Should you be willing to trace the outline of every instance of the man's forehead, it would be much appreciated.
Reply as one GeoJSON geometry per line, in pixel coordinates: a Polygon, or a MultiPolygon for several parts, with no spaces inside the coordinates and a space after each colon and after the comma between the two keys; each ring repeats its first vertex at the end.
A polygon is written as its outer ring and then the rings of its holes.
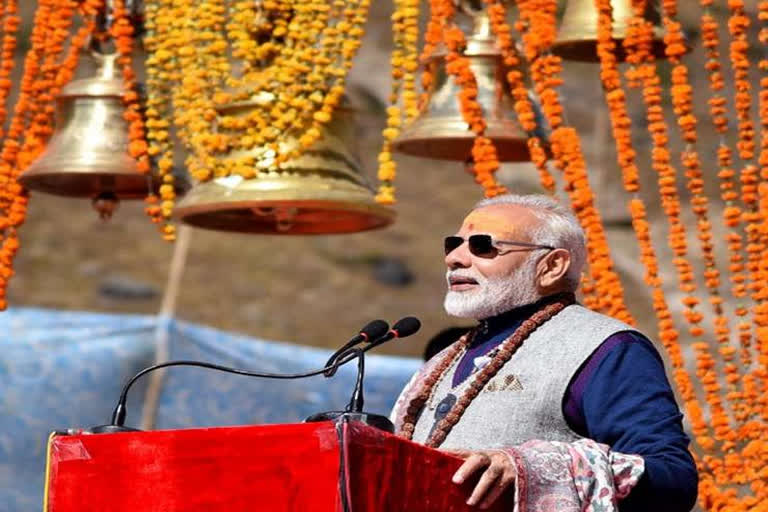
{"type": "Polygon", "coordinates": [[[519,222],[517,222],[509,209],[491,208],[482,208],[473,211],[465,218],[461,228],[461,232],[468,232],[487,233],[499,235],[511,236],[519,234],[521,229],[519,222]]]}

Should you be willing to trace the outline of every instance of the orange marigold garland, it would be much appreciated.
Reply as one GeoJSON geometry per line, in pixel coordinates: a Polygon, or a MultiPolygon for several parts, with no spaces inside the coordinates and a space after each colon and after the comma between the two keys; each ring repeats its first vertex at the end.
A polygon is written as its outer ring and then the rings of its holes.
{"type": "MultiPolygon", "coordinates": [[[[614,42],[612,34],[612,6],[610,0],[596,0],[595,5],[598,15],[598,28],[597,51],[601,66],[601,78],[610,114],[619,163],[622,173],[625,190],[634,197],[629,201],[629,210],[632,220],[632,225],[639,245],[642,262],[645,270],[644,281],[651,288],[653,308],[656,314],[659,338],[665,349],[672,365],[674,379],[683,401],[687,404],[691,422],[695,429],[700,432],[706,432],[706,423],[689,374],[685,368],[682,352],[679,342],[679,335],[663,291],[657,256],[651,238],[651,232],[645,205],[638,193],[640,188],[637,165],[635,159],[636,155],[631,142],[631,123],[626,105],[626,97],[622,88],[620,72],[618,68],[614,42]]],[[[637,40],[624,41],[628,58],[636,59],[637,40]]]]}
{"type": "MultiPolygon", "coordinates": [[[[601,77],[611,118],[619,165],[622,170],[623,181],[625,190],[634,196],[629,203],[629,209],[635,234],[638,241],[643,265],[645,269],[644,281],[652,289],[652,304],[658,320],[657,326],[660,340],[664,347],[672,365],[674,380],[688,411],[691,423],[697,432],[706,432],[706,424],[701,407],[695,394],[691,378],[685,367],[677,329],[663,291],[657,256],[651,238],[651,231],[644,202],[637,196],[640,187],[637,166],[635,160],[636,155],[631,143],[631,123],[626,106],[626,97],[621,86],[621,75],[618,68],[614,41],[612,35],[612,8],[610,0],[596,0],[595,4],[598,15],[598,35],[597,50],[601,65],[601,77]]],[[[629,61],[639,63],[638,53],[642,51],[639,46],[642,41],[629,37],[624,41],[625,49],[629,61]]],[[[633,20],[636,27],[639,20],[633,20]]]]}
{"type": "MultiPolygon", "coordinates": [[[[759,111],[761,126],[760,151],[758,161],[760,168],[760,183],[758,191],[759,202],[758,209],[762,221],[759,228],[760,241],[763,251],[768,245],[768,58],[762,58],[758,66],[761,72],[759,100],[759,111]]],[[[756,302],[753,311],[753,318],[756,325],[756,333],[759,364],[763,373],[763,382],[768,382],[768,376],[765,369],[768,365],[768,286],[763,285],[754,290],[753,298],[756,302]]],[[[761,0],[758,5],[758,17],[762,24],[759,34],[759,40],[762,45],[768,46],[768,0],[761,0]]],[[[768,259],[763,256],[759,261],[757,272],[761,283],[768,281],[768,259]]],[[[768,404],[762,403],[764,411],[768,404]]]]}
{"type": "MultiPolygon", "coordinates": [[[[760,183],[758,187],[758,201],[757,208],[751,212],[757,228],[751,232],[752,222],[748,225],[748,238],[756,239],[756,243],[748,245],[750,272],[751,290],[754,304],[752,309],[757,349],[757,364],[744,379],[751,405],[754,417],[752,422],[745,424],[743,436],[756,440],[763,440],[768,426],[768,285],[768,259],[764,255],[768,242],[768,58],[763,58],[759,63],[760,74],[759,111],[761,127],[760,148],[758,163],[760,167],[760,183]],[[762,419],[762,429],[749,428],[756,424],[757,418],[762,419]],[[755,263],[753,256],[759,252],[760,256],[755,263]]],[[[768,45],[768,1],[761,0],[758,5],[758,15],[761,25],[758,37],[761,44],[768,45]]],[[[764,467],[766,462],[764,457],[761,462],[764,467]]]]}
{"type": "MultiPolygon", "coordinates": [[[[163,112],[170,105],[175,134],[191,153],[185,164],[196,181],[203,181],[234,175],[249,180],[261,173],[278,172],[288,160],[298,157],[318,140],[343,98],[345,80],[361,41],[371,0],[272,0],[265,2],[214,0],[199,2],[191,0],[146,0],[147,12],[159,13],[164,21],[155,20],[148,46],[154,85],[149,88],[148,137],[163,136],[169,131],[157,121],[170,118],[163,112]],[[241,101],[248,101],[248,112],[223,112],[223,108],[241,101]],[[169,94],[171,105],[163,104],[158,95],[169,94]]],[[[168,186],[164,197],[150,199],[149,214],[163,223],[170,218],[174,202],[168,186]]],[[[172,160],[167,145],[150,138],[149,154],[159,164],[164,161],[170,170],[172,160]]],[[[409,43],[412,34],[408,32],[403,38],[409,43]]]]}
{"type": "Polygon", "coordinates": [[[724,316],[719,288],[720,284],[720,271],[716,266],[709,213],[709,201],[704,192],[704,182],[700,158],[694,147],[698,138],[696,126],[698,122],[692,107],[693,88],[688,79],[688,69],[681,59],[686,50],[681,26],[679,22],[665,15],[664,20],[667,31],[665,38],[666,46],[665,51],[668,59],[672,64],[672,101],[682,137],[686,145],[681,156],[682,164],[686,169],[687,187],[691,194],[692,210],[697,219],[698,237],[705,267],[705,283],[710,295],[710,300],[715,316],[716,332],[721,343],[727,343],[729,338],[728,319],[724,316]]]}
{"type": "MultiPolygon", "coordinates": [[[[35,12],[34,24],[30,39],[31,46],[25,58],[19,93],[12,117],[0,151],[0,229],[2,241],[0,245],[0,309],[5,309],[7,305],[5,297],[8,281],[13,274],[13,260],[20,246],[17,230],[25,220],[28,197],[26,192],[17,181],[19,174],[40,154],[51,131],[54,110],[53,99],[60,89],[73,75],[79,53],[87,38],[88,32],[94,29],[93,18],[101,3],[94,0],[87,0],[81,3],[63,0],[41,0],[35,12]],[[68,31],[78,10],[86,19],[86,24],[70,42],[68,54],[62,59],[61,54],[70,35],[68,31]]],[[[4,48],[12,48],[16,43],[9,40],[14,34],[8,32],[4,37],[4,48]]],[[[2,69],[9,69],[9,64],[5,61],[2,69]]]]}
{"type": "Polygon", "coordinates": [[[118,63],[121,67],[122,74],[125,85],[126,92],[123,98],[126,110],[124,116],[129,125],[129,154],[136,159],[139,171],[147,175],[151,170],[148,158],[144,119],[141,113],[140,99],[137,89],[136,76],[132,63],[132,55],[134,47],[133,33],[134,29],[129,18],[129,14],[124,4],[124,0],[113,0],[113,22],[110,28],[110,33],[115,43],[119,54],[118,63]]]}
{"type": "Polygon", "coordinates": [[[17,45],[16,35],[22,20],[18,14],[18,7],[17,0],[7,0],[3,12],[3,23],[2,32],[3,36],[2,47],[0,55],[0,137],[4,135],[3,128],[6,121],[8,112],[6,102],[9,96],[12,85],[11,76],[15,66],[15,53],[17,45]]]}
{"type": "Polygon", "coordinates": [[[382,204],[391,204],[395,202],[395,189],[393,183],[396,176],[396,163],[392,156],[392,143],[400,133],[400,127],[405,119],[405,123],[410,122],[417,117],[419,111],[417,102],[418,98],[415,87],[415,73],[418,67],[419,0],[395,0],[395,11],[392,15],[394,47],[391,57],[391,72],[392,84],[390,96],[390,105],[387,109],[387,124],[382,133],[384,142],[379,158],[378,178],[380,182],[376,201],[382,204]],[[402,95],[403,106],[398,105],[402,95]]]}
{"type": "Polygon", "coordinates": [[[750,20],[744,10],[744,0],[728,0],[728,7],[731,13],[728,23],[731,39],[729,51],[735,86],[735,107],[737,115],[739,138],[738,147],[739,155],[744,162],[748,162],[753,158],[755,149],[754,134],[754,126],[750,116],[751,104],[751,85],[749,81],[749,61],[747,53],[749,46],[747,38],[747,31],[750,25],[750,20]]]}
{"type": "MultiPolygon", "coordinates": [[[[150,55],[144,60],[147,77],[147,102],[145,114],[146,137],[148,141],[147,153],[157,171],[158,179],[165,183],[173,168],[173,145],[171,135],[171,124],[172,114],[171,109],[172,91],[166,87],[166,83],[180,81],[180,71],[171,51],[175,43],[172,31],[182,21],[167,2],[152,2],[145,5],[146,13],[144,45],[150,55]]],[[[161,198],[152,191],[147,197],[145,211],[154,223],[159,225],[161,232],[165,235],[170,225],[171,208],[161,208],[161,198]]],[[[173,186],[170,191],[165,190],[163,201],[173,201],[173,186]]]]}
{"type": "MultiPolygon", "coordinates": [[[[709,201],[704,191],[704,180],[700,158],[694,146],[698,140],[697,129],[697,120],[692,107],[693,88],[689,80],[687,67],[681,60],[686,51],[685,42],[681,23],[674,19],[675,0],[666,2],[672,11],[664,13],[663,23],[666,29],[665,42],[665,53],[672,66],[672,102],[682,138],[685,144],[681,157],[685,172],[687,187],[691,194],[691,209],[696,217],[699,245],[704,265],[705,283],[713,313],[714,329],[723,363],[721,369],[724,374],[727,385],[727,398],[737,413],[744,409],[738,384],[739,380],[739,366],[733,361],[737,350],[730,345],[730,325],[722,307],[723,301],[720,291],[720,272],[715,261],[713,237],[709,217],[709,201]]],[[[738,325],[743,354],[747,351],[751,334],[748,323],[742,322],[738,325]]],[[[711,355],[700,346],[700,361],[710,361],[711,355]]],[[[715,394],[718,386],[707,384],[713,391],[709,396],[712,401],[716,401],[715,394]]],[[[728,439],[723,448],[730,450],[733,446],[733,439],[728,439]]],[[[714,411],[725,414],[719,405],[713,405],[714,411]]],[[[724,416],[717,416],[716,420],[725,422],[724,416]]]]}
{"type": "Polygon", "coordinates": [[[597,51],[600,62],[600,76],[610,116],[613,136],[616,144],[618,163],[622,171],[624,187],[629,193],[634,194],[639,191],[639,171],[635,160],[636,154],[632,146],[631,131],[631,122],[626,105],[626,96],[622,87],[621,78],[616,55],[616,46],[612,34],[612,5],[610,0],[594,0],[598,15],[597,51]]]}
{"type": "MultiPolygon", "coordinates": [[[[659,189],[663,209],[669,221],[669,244],[674,254],[673,264],[676,268],[680,288],[684,293],[683,303],[685,307],[684,315],[689,325],[689,333],[696,340],[703,336],[704,330],[700,325],[704,315],[695,309],[700,300],[694,296],[696,288],[692,266],[686,257],[688,251],[685,227],[680,216],[681,208],[677,190],[676,172],[672,164],[668,146],[668,132],[663,112],[660,82],[652,56],[649,52],[644,54],[644,61],[636,58],[637,48],[648,48],[653,37],[651,24],[644,19],[645,0],[633,0],[634,25],[638,27],[637,39],[634,46],[627,49],[628,54],[634,58],[635,66],[629,79],[639,80],[643,87],[643,95],[653,147],[652,154],[652,166],[659,176],[659,189]]],[[[723,440],[732,436],[719,392],[720,388],[714,368],[714,362],[707,342],[700,340],[692,343],[696,356],[696,374],[705,389],[712,416],[711,422],[716,439],[723,440]]],[[[715,443],[709,435],[710,426],[702,420],[702,412],[693,392],[684,401],[691,417],[694,435],[698,444],[706,451],[712,450],[715,443]]],[[[675,7],[666,2],[673,12],[675,7]]]]}
{"type": "Polygon", "coordinates": [[[525,56],[530,68],[535,90],[542,103],[542,110],[552,130],[550,142],[557,167],[562,170],[572,207],[585,230],[590,268],[600,300],[601,310],[615,317],[630,322],[634,321],[624,303],[622,286],[613,266],[599,213],[594,203],[594,197],[588,181],[586,165],[581,149],[579,136],[574,128],[563,125],[563,109],[556,89],[562,82],[560,76],[561,60],[549,52],[556,35],[556,2],[552,0],[522,0],[518,2],[519,16],[514,26],[521,34],[525,56]]]}
{"type": "MultiPolygon", "coordinates": [[[[415,43],[418,38],[418,2],[414,0],[400,0],[405,6],[404,13],[410,14],[410,19],[400,27],[395,23],[395,50],[392,57],[393,83],[392,105],[388,110],[388,125],[384,131],[384,148],[379,158],[379,178],[382,182],[377,198],[379,202],[391,203],[394,199],[391,183],[395,172],[395,164],[391,156],[391,143],[399,134],[402,112],[396,105],[400,80],[403,79],[403,100],[407,122],[412,121],[425,107],[433,88],[434,72],[433,53],[439,45],[447,51],[443,59],[446,73],[451,76],[460,89],[458,98],[461,114],[468,127],[475,135],[469,161],[476,182],[482,186],[486,197],[491,197],[507,191],[494,178],[499,166],[496,148],[492,140],[485,136],[486,124],[482,107],[477,100],[477,83],[468,58],[463,55],[466,43],[464,32],[454,22],[456,8],[451,0],[430,0],[430,16],[425,37],[425,45],[419,60],[426,65],[421,77],[423,93],[417,102],[414,82],[409,75],[418,65],[415,43]],[[401,63],[406,69],[397,69],[401,63]]],[[[401,9],[395,8],[397,20],[409,17],[404,15],[398,15],[401,9]]]]}
{"type": "Polygon", "coordinates": [[[482,186],[486,197],[491,197],[506,192],[505,188],[498,184],[494,176],[499,167],[499,163],[495,146],[492,140],[484,135],[486,127],[481,104],[477,101],[478,87],[474,73],[471,68],[469,59],[463,55],[466,43],[464,32],[457,26],[452,23],[453,10],[451,13],[450,23],[443,31],[444,38],[443,42],[448,52],[445,58],[445,68],[448,75],[452,76],[455,82],[460,88],[459,96],[460,110],[465,121],[476,135],[471,152],[472,164],[472,169],[475,175],[475,181],[482,186]]]}
{"type": "MultiPolygon", "coordinates": [[[[729,52],[735,90],[734,102],[738,123],[738,135],[737,150],[743,166],[739,179],[742,183],[742,201],[745,208],[731,204],[728,209],[730,225],[735,228],[740,226],[745,219],[752,219],[756,210],[756,194],[752,191],[756,188],[757,170],[751,163],[755,151],[754,126],[751,117],[751,85],[749,81],[749,60],[747,54],[749,47],[747,33],[750,23],[749,17],[744,13],[744,0],[728,0],[728,7],[731,13],[728,23],[728,27],[731,37],[729,52]]],[[[748,293],[746,267],[742,253],[743,243],[740,232],[738,241],[733,235],[734,250],[738,246],[739,256],[732,255],[732,264],[733,272],[731,278],[733,285],[732,293],[737,300],[745,298],[748,293]]],[[[748,308],[740,303],[734,312],[740,317],[741,335],[745,348],[742,352],[744,361],[748,364],[748,344],[751,337],[750,325],[746,318],[748,308]]],[[[747,226],[748,244],[755,242],[756,228],[747,226]]]]}
{"type": "Polygon", "coordinates": [[[426,107],[433,89],[434,83],[434,67],[429,65],[433,57],[435,51],[440,45],[443,40],[443,33],[445,21],[451,14],[453,5],[443,0],[430,0],[429,4],[430,14],[425,31],[423,48],[419,58],[420,63],[423,66],[420,77],[422,92],[419,98],[419,109],[423,111],[426,107]]]}
{"type": "Polygon", "coordinates": [[[37,158],[44,148],[46,141],[53,132],[52,116],[54,111],[54,99],[59,90],[55,83],[55,78],[61,53],[63,52],[66,41],[70,36],[69,30],[72,25],[77,9],[77,3],[73,1],[59,0],[53,5],[54,17],[49,20],[50,25],[49,32],[41,49],[42,55],[38,74],[33,86],[35,98],[30,104],[28,113],[32,118],[31,123],[25,131],[21,150],[19,154],[16,169],[17,175],[37,158]]]}
{"type": "MultiPolygon", "coordinates": [[[[725,86],[721,68],[719,49],[719,25],[716,18],[711,15],[708,10],[713,0],[701,0],[701,5],[705,10],[700,23],[702,35],[702,41],[706,54],[705,68],[708,74],[711,96],[708,101],[711,121],[715,129],[721,136],[721,142],[718,151],[718,161],[721,195],[722,199],[729,208],[725,211],[723,217],[725,224],[733,228],[738,224],[738,213],[731,208],[734,200],[738,197],[733,179],[735,173],[732,168],[731,152],[726,143],[724,137],[728,130],[728,126],[726,100],[722,93],[725,86]]],[[[728,235],[727,244],[730,251],[731,265],[729,269],[733,276],[733,270],[738,275],[741,270],[741,235],[731,228],[728,235]]],[[[741,359],[745,367],[749,365],[750,356],[747,343],[749,338],[742,337],[741,359]]],[[[725,324],[721,325],[716,322],[715,333],[719,341],[724,342],[730,333],[725,324]]],[[[737,410],[737,415],[742,415],[737,410]]]]}
{"type": "MultiPolygon", "coordinates": [[[[754,156],[753,126],[750,117],[750,84],[748,80],[749,62],[747,58],[748,43],[746,35],[749,19],[745,16],[743,2],[728,3],[731,13],[729,29],[732,36],[730,48],[731,65],[736,89],[735,101],[738,119],[739,143],[739,155],[744,161],[740,177],[741,195],[736,189],[732,152],[723,139],[718,154],[721,183],[721,196],[725,203],[724,222],[731,228],[727,236],[731,266],[732,294],[741,302],[750,294],[753,301],[752,311],[758,354],[762,353],[768,342],[766,328],[766,276],[761,258],[766,246],[763,230],[766,218],[759,205],[758,169],[747,160],[754,156]],[[747,237],[746,251],[748,255],[745,272],[743,236],[739,228],[743,225],[747,237]]],[[[740,356],[743,370],[741,376],[730,361],[726,367],[726,379],[730,384],[736,382],[742,384],[739,392],[730,391],[728,396],[734,406],[734,417],[741,425],[739,435],[743,438],[753,438],[755,430],[753,418],[766,409],[765,392],[768,387],[768,379],[763,364],[752,366],[751,342],[753,325],[746,316],[750,310],[743,304],[738,304],[736,310],[739,319],[740,356]],[[762,390],[758,389],[758,380],[762,390]]],[[[720,93],[724,86],[717,47],[719,43],[717,21],[707,10],[712,0],[701,0],[706,12],[702,18],[702,36],[708,59],[707,64],[713,96],[710,100],[710,113],[716,129],[722,136],[728,132],[728,126],[725,117],[725,100],[720,93]]],[[[767,427],[763,423],[758,430],[764,432],[767,427]]]]}
{"type": "MultiPolygon", "coordinates": [[[[702,43],[706,52],[706,62],[705,67],[708,73],[711,96],[708,101],[710,109],[710,119],[716,131],[721,137],[720,145],[717,151],[721,197],[726,206],[723,215],[723,222],[728,228],[726,241],[729,252],[731,280],[734,286],[732,292],[737,299],[744,298],[746,291],[742,285],[745,279],[744,272],[743,238],[738,229],[742,219],[746,220],[749,241],[748,250],[750,257],[750,285],[754,291],[759,285],[761,274],[752,272],[760,265],[755,263],[756,256],[761,250],[761,244],[755,242],[754,212],[743,212],[737,202],[739,195],[735,182],[736,173],[733,167],[732,151],[728,145],[725,138],[729,130],[727,114],[726,100],[722,93],[725,87],[719,51],[719,22],[708,10],[713,0],[701,0],[701,5],[705,11],[701,18],[702,43]]],[[[742,389],[738,395],[733,394],[736,421],[742,421],[747,417],[756,397],[753,372],[746,373],[741,379],[742,389]],[[747,401],[745,408],[739,403],[743,400],[747,401]]],[[[739,324],[739,331],[741,344],[740,357],[742,368],[748,368],[751,364],[752,359],[750,347],[751,329],[750,323],[742,319],[739,324]]],[[[738,375],[732,370],[727,377],[733,381],[738,379],[738,375]]],[[[743,317],[747,309],[739,306],[736,311],[743,317]]],[[[716,334],[723,335],[716,327],[716,334]]]]}
{"type": "MultiPolygon", "coordinates": [[[[140,102],[132,56],[134,48],[134,31],[124,0],[114,0],[112,7],[113,23],[109,30],[119,54],[118,63],[120,65],[126,92],[123,99],[125,106],[124,118],[129,126],[129,154],[136,160],[138,170],[148,176],[148,192],[147,201],[150,205],[148,211],[156,223],[162,218],[166,221],[161,228],[165,241],[175,240],[175,227],[161,214],[162,208],[151,208],[157,201],[152,184],[149,146],[147,136],[148,120],[144,119],[140,102]]],[[[159,170],[160,185],[159,190],[160,198],[164,201],[171,201],[175,200],[174,177],[172,173],[172,160],[160,159],[155,163],[159,170]]],[[[167,120],[152,120],[160,123],[168,124],[167,120]]]]}
{"type": "MultiPolygon", "coordinates": [[[[537,169],[542,187],[552,195],[555,190],[556,183],[554,178],[547,168],[548,157],[542,140],[537,134],[538,125],[533,103],[530,98],[528,88],[525,86],[520,57],[515,47],[511,32],[511,28],[507,22],[507,11],[504,3],[498,0],[485,0],[487,7],[493,33],[496,37],[497,45],[501,52],[502,62],[507,72],[506,77],[514,103],[514,109],[521,127],[527,133],[527,145],[532,163],[537,169]]],[[[581,289],[586,297],[590,296],[589,290],[581,289]]]]}

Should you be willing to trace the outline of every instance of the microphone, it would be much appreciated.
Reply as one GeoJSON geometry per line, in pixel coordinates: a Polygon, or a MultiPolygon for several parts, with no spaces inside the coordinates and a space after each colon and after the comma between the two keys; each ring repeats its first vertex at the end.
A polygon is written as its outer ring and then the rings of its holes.
{"type": "Polygon", "coordinates": [[[379,339],[375,340],[363,349],[351,349],[356,352],[350,356],[358,358],[358,372],[355,387],[347,409],[347,412],[362,413],[363,403],[364,356],[365,352],[391,340],[410,336],[416,333],[421,327],[421,323],[416,317],[404,317],[396,322],[390,330],[379,339]]]}
{"type": "Polygon", "coordinates": [[[339,418],[346,420],[353,419],[392,433],[394,431],[394,427],[387,417],[376,414],[363,412],[364,398],[363,388],[364,374],[364,354],[368,351],[393,339],[407,337],[416,333],[421,328],[421,323],[416,317],[404,317],[396,322],[389,331],[363,348],[352,348],[341,354],[334,363],[338,366],[345,364],[355,358],[358,358],[358,371],[354,390],[345,411],[333,411],[314,414],[304,421],[320,421],[335,420],[339,418]]]}
{"type": "MultiPolygon", "coordinates": [[[[421,326],[421,323],[418,318],[409,316],[398,320],[386,334],[370,343],[361,350],[361,354],[373,349],[393,339],[397,339],[407,337],[417,333],[421,326]]],[[[355,349],[350,349],[340,355],[331,367],[335,373],[336,368],[345,364],[357,357],[355,349]]]]}
{"type": "Polygon", "coordinates": [[[327,377],[333,376],[336,372],[338,366],[333,364],[336,359],[342,354],[362,341],[368,343],[381,337],[387,333],[389,329],[389,324],[382,320],[378,319],[370,322],[363,327],[358,334],[350,340],[344,345],[333,353],[327,361],[325,365],[326,368],[331,367],[323,374],[327,377]]]}
{"type": "Polygon", "coordinates": [[[416,333],[421,328],[421,323],[417,317],[409,316],[401,319],[396,322],[389,331],[380,338],[376,339],[367,346],[364,350],[369,350],[389,341],[396,338],[402,338],[410,336],[416,333]]]}

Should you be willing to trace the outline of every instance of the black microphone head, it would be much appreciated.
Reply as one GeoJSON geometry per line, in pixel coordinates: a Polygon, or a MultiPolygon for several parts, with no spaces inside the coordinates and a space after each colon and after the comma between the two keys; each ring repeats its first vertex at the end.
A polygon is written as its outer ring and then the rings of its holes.
{"type": "Polygon", "coordinates": [[[360,334],[364,336],[364,342],[371,342],[383,336],[387,333],[389,329],[389,325],[387,322],[380,319],[378,319],[370,322],[361,329],[360,334]]]}
{"type": "Polygon", "coordinates": [[[391,331],[394,331],[397,337],[400,338],[406,337],[414,334],[420,329],[421,325],[420,320],[415,317],[409,316],[410,317],[405,317],[397,321],[392,327],[391,331]]]}

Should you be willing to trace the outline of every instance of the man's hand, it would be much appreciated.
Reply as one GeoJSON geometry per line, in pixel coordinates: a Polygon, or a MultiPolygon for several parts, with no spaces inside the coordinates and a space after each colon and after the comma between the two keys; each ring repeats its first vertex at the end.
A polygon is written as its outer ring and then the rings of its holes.
{"type": "Polygon", "coordinates": [[[482,475],[466,503],[472,506],[479,504],[482,509],[489,508],[516,479],[516,469],[510,457],[502,451],[460,451],[448,450],[453,454],[466,459],[462,465],[453,476],[452,481],[457,484],[462,484],[471,476],[482,470],[482,475]]]}

